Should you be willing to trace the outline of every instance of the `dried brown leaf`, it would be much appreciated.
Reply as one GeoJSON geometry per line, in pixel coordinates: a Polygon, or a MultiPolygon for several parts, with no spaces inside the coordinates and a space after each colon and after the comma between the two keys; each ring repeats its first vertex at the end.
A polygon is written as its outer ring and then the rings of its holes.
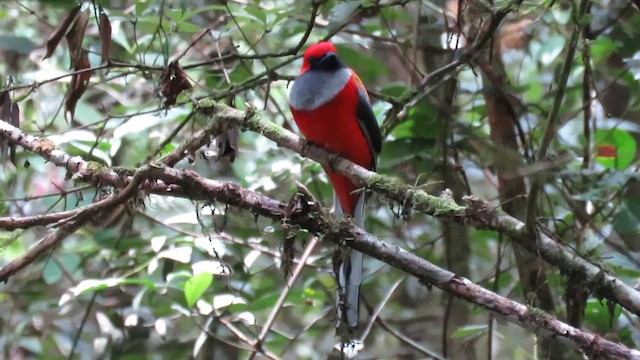
{"type": "Polygon", "coordinates": [[[67,15],[60,24],[51,35],[48,40],[46,45],[47,49],[46,53],[42,60],[44,60],[50,57],[53,53],[57,47],[63,36],[67,34],[69,30],[74,23],[77,17],[80,12],[81,7],[77,6],[69,11],[67,15]]]}
{"type": "Polygon", "coordinates": [[[77,63],[83,61],[83,52],[82,45],[85,34],[86,28],[90,17],[87,12],[81,12],[78,16],[72,27],[66,35],[71,61],[71,67],[74,68],[78,67],[77,63]]]}
{"type": "MultiPolygon", "coordinates": [[[[16,127],[19,127],[19,108],[16,103],[12,102],[8,91],[5,91],[0,94],[0,119],[7,122],[16,127]]],[[[15,150],[15,145],[11,145],[4,142],[5,141],[0,140],[0,159],[4,161],[8,152],[10,155],[10,159],[13,164],[16,165],[15,150]]]]}
{"type": "Polygon", "coordinates": [[[170,106],[175,104],[178,95],[183,91],[191,89],[192,86],[188,79],[187,75],[183,68],[175,61],[169,64],[167,71],[163,79],[160,89],[160,93],[166,98],[165,102],[165,106],[170,106]]]}
{"type": "Polygon", "coordinates": [[[239,130],[237,126],[232,126],[225,129],[221,134],[216,137],[215,142],[216,143],[218,156],[217,155],[218,160],[222,158],[228,158],[229,162],[233,163],[235,159],[238,150],[239,140],[239,130]]]}
{"type": "Polygon", "coordinates": [[[534,22],[532,19],[524,18],[513,22],[503,25],[498,35],[498,39],[497,43],[499,47],[500,54],[504,54],[507,50],[521,50],[526,48],[533,37],[531,26],[534,22]]]}
{"type": "MultiPolygon", "coordinates": [[[[74,120],[76,106],[78,101],[88,87],[88,84],[92,75],[93,71],[85,71],[73,75],[68,88],[67,91],[65,103],[65,118],[69,121],[74,120]]],[[[78,71],[86,69],[90,69],[91,66],[88,57],[88,53],[86,50],[82,50],[80,54],[80,60],[74,64],[74,71],[78,71]]]]}
{"type": "Polygon", "coordinates": [[[102,60],[104,64],[110,61],[110,53],[111,39],[112,31],[110,21],[107,15],[102,7],[100,7],[99,27],[99,31],[101,42],[101,50],[102,60]]]}

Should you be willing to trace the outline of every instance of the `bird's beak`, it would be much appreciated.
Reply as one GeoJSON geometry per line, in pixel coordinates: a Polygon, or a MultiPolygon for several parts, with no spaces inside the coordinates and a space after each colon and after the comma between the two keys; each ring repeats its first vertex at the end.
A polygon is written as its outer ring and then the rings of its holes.
{"type": "Polygon", "coordinates": [[[329,68],[333,67],[330,65],[334,64],[338,64],[338,58],[336,53],[332,52],[327,52],[318,62],[316,66],[318,68],[329,68]]]}

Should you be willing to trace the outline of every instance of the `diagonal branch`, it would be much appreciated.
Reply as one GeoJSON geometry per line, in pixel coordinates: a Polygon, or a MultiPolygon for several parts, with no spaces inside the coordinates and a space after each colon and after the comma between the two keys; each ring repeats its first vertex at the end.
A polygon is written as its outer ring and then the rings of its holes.
{"type": "Polygon", "coordinates": [[[78,211],[73,215],[65,219],[63,224],[54,232],[49,234],[23,255],[8,264],[0,269],[0,282],[5,282],[13,275],[38,259],[43,254],[47,251],[55,247],[68,236],[72,234],[94,217],[102,211],[109,210],[131,199],[137,194],[137,190],[142,181],[150,175],[152,168],[148,165],[140,168],[135,175],[124,189],[116,195],[85,207],[78,211]]]}
{"type": "Polygon", "coordinates": [[[64,211],[48,214],[44,214],[32,216],[20,217],[0,217],[0,229],[2,229],[10,231],[18,229],[25,229],[38,226],[46,226],[71,217],[77,214],[80,209],[73,209],[75,210],[64,211]]]}
{"type": "Polygon", "coordinates": [[[525,223],[492,206],[487,202],[474,197],[467,198],[471,206],[465,208],[458,205],[448,196],[434,196],[417,187],[407,185],[390,176],[381,175],[363,168],[347,160],[326,152],[321,148],[308,143],[292,133],[271,122],[263,120],[259,114],[252,110],[245,112],[217,103],[201,103],[200,109],[209,109],[208,113],[213,114],[211,122],[222,121],[236,124],[242,128],[259,133],[272,140],[282,147],[290,149],[321,164],[330,166],[338,172],[346,175],[358,185],[367,186],[376,193],[402,206],[408,211],[412,210],[438,217],[452,217],[459,221],[480,229],[494,230],[505,235],[528,251],[537,256],[541,256],[548,263],[558,267],[565,274],[583,278],[588,287],[599,297],[610,299],[640,316],[640,293],[579,254],[569,247],[559,242],[552,235],[541,233],[536,244],[526,240],[525,223]]]}
{"type": "MultiPolygon", "coordinates": [[[[347,176],[359,185],[368,187],[376,193],[404,207],[407,212],[412,210],[436,217],[449,217],[479,229],[492,230],[505,235],[531,253],[541,256],[548,263],[558,267],[562,273],[585,279],[585,284],[599,297],[612,300],[640,317],[640,293],[579,254],[547,233],[541,233],[535,246],[525,238],[525,224],[477,197],[467,197],[469,206],[465,208],[455,203],[450,196],[434,196],[417,187],[407,185],[392,177],[372,172],[309,143],[272,122],[264,120],[254,109],[243,111],[222,104],[203,100],[195,110],[210,119],[206,128],[199,132],[198,136],[215,136],[224,123],[262,134],[279,145],[326,165],[347,176]]],[[[150,193],[168,196],[186,197],[195,200],[213,200],[248,209],[256,214],[273,218],[281,218],[285,212],[286,204],[257,193],[237,203],[243,188],[235,184],[202,178],[195,172],[166,168],[155,174],[156,182],[144,184],[144,190],[150,193]]],[[[96,184],[111,185],[121,188],[127,185],[134,170],[105,168],[77,157],[71,157],[58,148],[49,140],[28,135],[0,119],[0,136],[31,151],[35,152],[57,165],[66,168],[75,179],[96,184]]],[[[175,152],[192,142],[203,141],[195,136],[175,152]]]]}
{"type": "MultiPolygon", "coordinates": [[[[233,184],[204,178],[193,171],[176,169],[162,166],[145,165],[130,178],[123,180],[129,184],[119,194],[100,203],[100,208],[104,209],[121,203],[135,195],[137,190],[146,185],[145,178],[163,182],[162,187],[149,187],[164,195],[171,195],[170,188],[178,195],[223,202],[277,220],[287,219],[289,223],[338,244],[344,239],[353,239],[347,245],[416,277],[426,284],[431,284],[455,296],[488,310],[512,323],[531,329],[542,336],[558,339],[592,357],[606,355],[610,358],[627,358],[640,357],[640,352],[609,341],[592,333],[569,326],[543,311],[505,298],[478,285],[465,278],[456,275],[396,246],[380,241],[348,220],[337,220],[324,209],[319,209],[311,216],[308,208],[302,208],[292,211],[285,203],[233,184]]],[[[485,203],[478,199],[469,198],[470,207],[463,212],[459,210],[449,211],[445,208],[427,207],[436,217],[444,214],[458,218],[480,227],[492,227],[513,236],[523,231],[524,224],[492,208],[487,208],[485,203]]],[[[85,210],[61,226],[56,232],[43,240],[52,246],[60,242],[66,236],[78,228],[94,214],[85,210]]],[[[310,151],[318,151],[325,164],[330,162],[343,171],[345,167],[350,170],[349,175],[354,176],[354,165],[311,146],[296,149],[305,154],[310,151]]],[[[424,201],[435,199],[444,205],[453,203],[447,196],[437,197],[425,194],[422,190],[412,188],[404,196],[424,201]]],[[[105,180],[112,177],[111,170],[101,169],[97,171],[85,165],[85,177],[90,178],[104,176],[105,180]]],[[[22,267],[10,264],[0,270],[0,279],[5,279],[22,267]]],[[[224,108],[227,117],[238,110],[224,108]]],[[[304,143],[296,138],[292,138],[300,147],[304,143]]],[[[252,122],[243,116],[245,126],[252,122]]],[[[368,178],[360,178],[360,182],[368,182],[368,178]]],[[[7,128],[1,120],[0,128],[7,128]]],[[[33,252],[33,257],[42,254],[33,252]]],[[[5,133],[0,130],[0,137],[5,133]]]]}

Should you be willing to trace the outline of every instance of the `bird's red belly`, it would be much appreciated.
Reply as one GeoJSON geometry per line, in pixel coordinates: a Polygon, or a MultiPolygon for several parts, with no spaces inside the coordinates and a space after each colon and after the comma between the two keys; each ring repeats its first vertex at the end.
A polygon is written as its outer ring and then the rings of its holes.
{"type": "MultiPolygon", "coordinates": [[[[347,94],[341,94],[329,102],[311,111],[303,111],[292,109],[296,122],[304,136],[310,141],[330,151],[338,154],[368,169],[372,169],[374,165],[372,150],[357,118],[357,101],[348,101],[357,99],[357,88],[347,86],[342,92],[353,90],[355,96],[341,96],[347,94]]],[[[346,213],[353,214],[358,195],[352,192],[358,188],[346,177],[336,173],[325,167],[327,173],[340,200],[343,209],[346,213]]]]}

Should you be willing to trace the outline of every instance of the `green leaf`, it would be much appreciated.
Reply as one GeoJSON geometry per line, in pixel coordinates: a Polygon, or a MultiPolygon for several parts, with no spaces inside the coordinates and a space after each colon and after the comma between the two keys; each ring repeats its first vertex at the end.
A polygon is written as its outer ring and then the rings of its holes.
{"type": "Polygon", "coordinates": [[[212,5],[200,7],[195,7],[191,10],[187,9],[187,10],[183,15],[183,19],[190,19],[196,15],[201,13],[204,12],[225,11],[226,13],[227,9],[226,6],[217,4],[219,5],[212,5]]]}
{"type": "Polygon", "coordinates": [[[590,47],[591,51],[591,56],[594,64],[599,64],[606,60],[623,45],[619,42],[614,40],[608,37],[598,37],[592,42],[590,47]]]}
{"type": "Polygon", "coordinates": [[[169,8],[170,9],[166,9],[164,13],[176,23],[180,23],[182,21],[183,17],[183,11],[180,9],[176,9],[178,8],[173,9],[169,8]]]}
{"type": "Polygon", "coordinates": [[[633,339],[634,335],[634,331],[632,331],[630,327],[627,326],[617,331],[617,333],[622,343],[628,347],[633,349],[637,348],[637,347],[633,339]]]}
{"type": "Polygon", "coordinates": [[[176,147],[176,145],[172,143],[167,143],[159,155],[161,157],[169,153],[175,149],[176,147]]]}
{"type": "Polygon", "coordinates": [[[38,337],[32,336],[24,336],[26,337],[22,337],[19,341],[19,346],[35,354],[42,354],[43,350],[41,341],[38,337]]]}
{"type": "Polygon", "coordinates": [[[637,147],[637,143],[631,134],[627,131],[617,128],[607,130],[597,130],[595,134],[596,139],[595,144],[597,153],[596,160],[602,165],[608,168],[622,170],[626,169],[631,165],[635,158],[637,147]]]}
{"type": "Polygon", "coordinates": [[[585,321],[596,329],[600,333],[604,333],[610,330],[612,322],[616,320],[621,315],[621,308],[619,305],[615,305],[612,317],[611,315],[606,301],[602,301],[595,299],[588,299],[585,311],[585,321]]]}
{"type": "Polygon", "coordinates": [[[571,12],[569,11],[565,11],[556,9],[553,11],[549,12],[550,14],[558,24],[562,25],[566,25],[569,21],[571,17],[571,12]]]}
{"type": "Polygon", "coordinates": [[[10,246],[24,234],[24,230],[17,230],[13,231],[1,231],[0,234],[0,250],[3,250],[10,246]]]}
{"type": "Polygon", "coordinates": [[[613,219],[613,225],[615,230],[621,233],[633,233],[640,232],[640,197],[634,196],[636,197],[629,197],[625,199],[620,209],[613,219]]]}
{"type": "Polygon", "coordinates": [[[235,84],[244,82],[253,77],[253,74],[248,67],[242,66],[236,66],[233,71],[229,74],[231,82],[235,84]]]}
{"type": "Polygon", "coordinates": [[[458,328],[452,333],[451,338],[462,338],[474,336],[478,335],[487,331],[489,325],[483,324],[479,325],[466,325],[458,328]]]}
{"type": "Polygon", "coordinates": [[[77,254],[73,253],[66,253],[61,255],[60,261],[64,267],[67,272],[71,274],[75,272],[78,268],[81,262],[81,259],[77,254]]]}
{"type": "Polygon", "coordinates": [[[62,270],[53,259],[49,259],[43,271],[43,279],[46,283],[50,285],[55,283],[61,279],[63,273],[62,270]]]}
{"type": "Polygon", "coordinates": [[[413,139],[405,138],[384,143],[381,154],[380,154],[378,167],[380,170],[389,169],[397,165],[413,159],[418,159],[426,165],[431,162],[431,156],[428,155],[427,151],[435,146],[435,140],[423,139],[413,139]]]}
{"type": "Polygon", "coordinates": [[[375,56],[373,54],[372,50],[363,48],[359,46],[347,46],[340,44],[335,44],[342,60],[357,73],[360,78],[365,85],[370,84],[380,76],[389,74],[389,69],[382,60],[375,56]]]}
{"type": "Polygon", "coordinates": [[[346,23],[352,18],[354,14],[358,9],[365,1],[346,1],[338,4],[331,9],[328,20],[329,20],[328,30],[330,33],[333,32],[346,23]]]}
{"type": "Polygon", "coordinates": [[[184,289],[185,297],[188,307],[192,308],[213,282],[213,275],[210,273],[202,273],[195,275],[185,282],[184,289]]]}
{"type": "Polygon", "coordinates": [[[150,0],[139,0],[135,2],[135,12],[137,16],[141,16],[149,7],[152,3],[152,1],[150,0]]]}
{"type": "Polygon", "coordinates": [[[628,266],[620,265],[608,262],[607,267],[611,270],[618,276],[626,277],[632,279],[636,279],[640,278],[640,271],[634,266],[628,266]]]}
{"type": "Polygon", "coordinates": [[[397,84],[392,84],[384,87],[379,91],[384,95],[396,98],[400,98],[404,96],[409,92],[406,86],[407,85],[397,84]]]}
{"type": "Polygon", "coordinates": [[[396,127],[392,133],[393,137],[397,139],[410,138],[436,139],[440,137],[442,133],[441,123],[438,119],[436,108],[424,101],[423,104],[417,107],[413,108],[409,111],[408,119],[396,127]]]}
{"type": "MultiPolygon", "coordinates": [[[[234,304],[230,306],[229,310],[233,312],[238,312],[249,311],[253,313],[267,309],[271,309],[276,303],[281,293],[279,292],[274,292],[263,295],[262,297],[253,300],[246,304],[234,304]]],[[[307,300],[314,300],[321,302],[326,299],[324,293],[314,291],[311,289],[307,288],[302,290],[297,290],[291,291],[287,297],[286,303],[300,305],[305,304],[307,300]]]]}
{"type": "Polygon", "coordinates": [[[68,9],[69,8],[77,6],[78,1],[74,0],[39,0],[39,2],[40,2],[47,6],[59,7],[68,9]]]}
{"type": "Polygon", "coordinates": [[[249,6],[244,6],[243,9],[246,13],[250,15],[249,18],[252,18],[264,25],[266,29],[267,16],[266,18],[266,12],[259,7],[260,6],[252,5],[247,5],[249,6]]]}
{"type": "Polygon", "coordinates": [[[202,28],[199,26],[190,22],[184,21],[182,21],[176,25],[176,30],[177,32],[188,33],[197,33],[202,31],[202,28]]]}
{"type": "Polygon", "coordinates": [[[17,241],[24,232],[24,230],[16,230],[12,232],[8,232],[8,234],[15,234],[12,236],[7,236],[5,232],[0,231],[0,259],[14,259],[20,256],[22,256],[26,249],[24,242],[20,241],[17,241]]]}

